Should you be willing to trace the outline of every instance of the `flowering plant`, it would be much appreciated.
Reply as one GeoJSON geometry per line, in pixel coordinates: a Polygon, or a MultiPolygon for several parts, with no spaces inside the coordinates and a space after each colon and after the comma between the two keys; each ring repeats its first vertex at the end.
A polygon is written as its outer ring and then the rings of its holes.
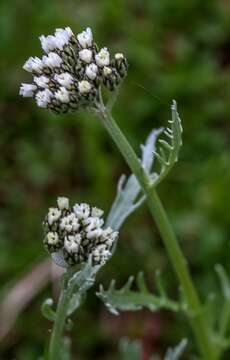
{"type": "MultiPolygon", "coordinates": [[[[167,175],[177,161],[180,148],[182,144],[182,128],[175,100],[171,107],[171,118],[166,129],[152,131],[142,148],[142,158],[138,157],[112,116],[112,109],[118,93],[119,86],[127,73],[128,63],[122,52],[111,56],[107,48],[99,50],[93,39],[92,30],[88,28],[75,36],[70,27],[64,29],[56,29],[55,34],[39,37],[45,54],[41,59],[37,57],[29,58],[23,68],[33,74],[33,83],[21,85],[20,94],[25,97],[33,97],[39,107],[46,108],[56,114],[83,109],[94,113],[113,139],[130,168],[132,173],[127,180],[122,176],[119,181],[116,197],[104,225],[102,210],[83,203],[70,206],[68,198],[58,197],[56,208],[50,208],[44,222],[44,246],[56,264],[66,269],[63,279],[61,293],[56,312],[52,308],[53,300],[47,299],[42,307],[44,315],[50,320],[55,321],[46,358],[51,360],[64,358],[65,346],[59,351],[63,330],[68,324],[67,319],[80,305],[85,294],[94,283],[97,272],[111,257],[116,247],[118,233],[125,219],[145,201],[156,223],[180,285],[183,297],[177,301],[170,299],[162,285],[160,274],[156,274],[158,294],[151,294],[148,290],[141,272],[137,277],[138,292],[131,289],[134,278],[130,278],[125,286],[118,290],[113,281],[107,291],[101,286],[97,294],[112,313],[117,314],[121,310],[137,310],[146,306],[151,312],[163,308],[177,312],[181,311],[190,322],[202,359],[211,360],[218,360],[230,343],[226,335],[230,319],[230,283],[223,268],[219,265],[217,270],[221,283],[224,303],[220,321],[213,326],[207,319],[208,306],[203,305],[194,286],[187,264],[173,229],[156,190],[157,186],[167,175]],[[107,103],[104,102],[103,87],[111,92],[107,103]],[[153,159],[158,160],[160,166],[159,171],[153,171],[153,159]],[[161,135],[157,147],[155,140],[161,135]]],[[[165,360],[179,359],[187,342],[183,340],[178,347],[167,352],[165,360]]]]}
{"type": "Polygon", "coordinates": [[[50,109],[53,113],[64,113],[82,108],[93,108],[99,100],[100,96],[100,87],[102,84],[110,90],[114,90],[118,86],[122,79],[126,74],[127,66],[127,62],[122,53],[117,53],[112,60],[109,51],[105,47],[99,50],[97,46],[94,42],[92,32],[90,28],[75,36],[70,28],[66,27],[65,29],[56,29],[55,34],[46,36],[40,36],[41,45],[45,53],[41,59],[37,57],[30,57],[22,67],[27,71],[32,73],[33,77],[33,83],[29,84],[22,83],[20,90],[20,94],[25,97],[34,97],[36,102],[39,107],[50,109]]]}

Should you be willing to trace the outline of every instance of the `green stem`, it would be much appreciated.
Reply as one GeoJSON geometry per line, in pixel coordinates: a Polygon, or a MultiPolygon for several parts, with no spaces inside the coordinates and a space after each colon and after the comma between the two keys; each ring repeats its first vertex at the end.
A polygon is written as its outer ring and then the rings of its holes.
{"type": "MultiPolygon", "coordinates": [[[[221,312],[220,323],[219,334],[219,338],[222,339],[225,337],[226,332],[228,328],[230,317],[230,305],[228,301],[226,301],[223,306],[223,308],[221,312]]],[[[222,349],[220,346],[217,350],[217,358],[219,358],[221,354],[222,350],[222,349]]]]}
{"type": "Polygon", "coordinates": [[[56,316],[51,336],[49,347],[48,356],[48,360],[58,360],[59,358],[60,347],[62,346],[62,336],[64,328],[67,315],[68,304],[69,300],[69,295],[68,290],[64,289],[62,289],[59,299],[56,314],[56,316]]]}
{"type": "Polygon", "coordinates": [[[220,327],[220,337],[224,337],[227,330],[229,324],[230,314],[230,306],[229,302],[225,302],[223,308],[221,316],[220,327]]]}
{"type": "Polygon", "coordinates": [[[118,147],[130,168],[135,175],[139,182],[143,191],[146,195],[150,211],[156,223],[166,248],[173,267],[183,290],[186,300],[188,309],[189,319],[202,355],[203,359],[208,360],[215,360],[217,359],[214,347],[211,341],[210,330],[204,317],[201,304],[188,269],[186,260],[181,250],[176,237],[169,221],[166,213],[155,189],[152,185],[151,180],[141,164],[134,151],[111,115],[101,102],[98,109],[98,114],[101,119],[104,126],[118,147]]]}

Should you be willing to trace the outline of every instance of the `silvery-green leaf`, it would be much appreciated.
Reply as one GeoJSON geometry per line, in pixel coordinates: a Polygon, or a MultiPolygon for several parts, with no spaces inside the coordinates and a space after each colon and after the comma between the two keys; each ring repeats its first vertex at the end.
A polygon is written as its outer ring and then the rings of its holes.
{"type": "Polygon", "coordinates": [[[168,310],[175,311],[180,311],[180,305],[175,301],[169,299],[165,296],[163,297],[154,295],[149,292],[148,291],[146,286],[144,286],[143,277],[139,275],[138,282],[139,287],[140,291],[135,291],[131,290],[131,286],[134,279],[133,277],[130,277],[127,283],[120,289],[115,289],[115,281],[112,281],[110,285],[108,290],[104,290],[103,286],[101,285],[97,296],[103,301],[110,312],[116,315],[121,311],[136,311],[142,309],[143,307],[147,308],[151,311],[157,311],[163,308],[168,310]]]}
{"type": "Polygon", "coordinates": [[[119,345],[120,355],[120,360],[140,360],[141,358],[141,345],[139,341],[138,340],[134,341],[131,341],[126,338],[122,338],[120,341],[119,345]]]}
{"type": "MultiPolygon", "coordinates": [[[[126,181],[126,177],[123,174],[119,180],[117,190],[117,194],[107,218],[106,225],[111,227],[117,231],[121,226],[127,217],[141,205],[145,201],[145,196],[140,197],[141,189],[136,177],[132,173],[126,181]]],[[[146,171],[150,174],[154,159],[153,153],[155,150],[155,145],[157,137],[161,132],[162,128],[157,130],[153,130],[148,137],[144,145],[141,145],[142,155],[141,162],[146,171]]]]}
{"type": "Polygon", "coordinates": [[[181,359],[181,357],[187,345],[187,339],[183,339],[175,348],[170,348],[168,349],[166,354],[164,360],[177,360],[181,359]]]}
{"type": "Polygon", "coordinates": [[[54,310],[52,308],[53,304],[53,300],[50,298],[49,298],[45,300],[42,305],[41,309],[43,316],[47,319],[51,321],[54,321],[56,316],[56,314],[54,310]]]}
{"type": "Polygon", "coordinates": [[[68,265],[65,261],[63,255],[63,251],[61,248],[59,251],[55,252],[54,251],[51,255],[53,261],[56,265],[64,268],[68,268],[68,265]]]}
{"type": "Polygon", "coordinates": [[[89,288],[93,286],[95,279],[96,274],[100,268],[100,266],[93,266],[89,260],[82,268],[81,270],[76,272],[71,275],[69,273],[67,274],[68,278],[67,286],[67,290],[71,292],[71,297],[68,308],[68,315],[71,315],[80,305],[84,296],[89,288]]]}
{"type": "Polygon", "coordinates": [[[182,133],[183,131],[180,118],[177,109],[177,105],[175,100],[174,100],[171,107],[171,113],[172,119],[168,121],[168,126],[163,132],[164,138],[159,140],[160,145],[157,146],[157,151],[154,150],[154,154],[156,158],[160,164],[160,172],[155,178],[153,182],[153,186],[155,186],[161,182],[166,176],[177,161],[180,148],[182,145],[182,133]]]}

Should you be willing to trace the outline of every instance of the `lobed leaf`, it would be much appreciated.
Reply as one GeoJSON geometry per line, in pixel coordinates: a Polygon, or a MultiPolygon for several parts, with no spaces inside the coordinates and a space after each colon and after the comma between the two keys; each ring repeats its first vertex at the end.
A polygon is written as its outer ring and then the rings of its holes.
{"type": "Polygon", "coordinates": [[[160,144],[158,147],[158,151],[154,151],[154,155],[155,155],[160,164],[160,171],[156,178],[153,181],[153,186],[155,186],[161,182],[166,176],[177,161],[180,148],[182,145],[182,133],[183,131],[180,118],[177,109],[177,105],[175,100],[174,100],[171,107],[172,119],[168,121],[169,125],[163,132],[163,135],[165,135],[165,139],[159,139],[160,144]]]}
{"type": "Polygon", "coordinates": [[[166,354],[164,360],[179,360],[181,357],[187,345],[187,339],[183,339],[174,349],[170,348],[168,349],[166,354]]]}
{"type": "Polygon", "coordinates": [[[120,289],[115,289],[115,281],[113,280],[110,285],[108,290],[104,290],[102,284],[97,295],[105,304],[110,312],[118,316],[119,311],[136,311],[142,309],[143,307],[147,308],[151,311],[157,311],[163,309],[174,311],[180,311],[180,305],[175,301],[171,300],[165,296],[158,296],[154,295],[149,292],[145,283],[144,282],[143,275],[139,274],[137,278],[137,283],[139,291],[130,290],[134,280],[134,277],[130,277],[125,285],[120,289]]]}

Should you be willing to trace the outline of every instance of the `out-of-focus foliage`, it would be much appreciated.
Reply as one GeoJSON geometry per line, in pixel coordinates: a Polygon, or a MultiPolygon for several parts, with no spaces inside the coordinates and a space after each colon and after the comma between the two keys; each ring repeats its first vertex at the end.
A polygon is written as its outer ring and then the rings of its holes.
{"type": "MultiPolygon", "coordinates": [[[[120,155],[97,120],[84,113],[56,117],[36,107],[30,99],[19,98],[18,93],[19,83],[29,81],[30,76],[21,69],[28,56],[41,54],[38,37],[41,33],[50,34],[55,28],[68,25],[77,32],[88,26],[92,27],[99,45],[107,45],[115,51],[124,51],[131,66],[113,113],[137,151],[152,128],[167,125],[171,100],[176,98],[184,129],[183,144],[178,163],[165,182],[158,189],[189,260],[196,284],[203,296],[215,288],[214,264],[221,262],[229,275],[230,269],[229,257],[230,197],[228,189],[230,181],[230,100],[230,7],[228,1],[220,0],[201,1],[163,0],[88,1],[2,0],[0,4],[0,71],[1,75],[0,98],[0,120],[1,124],[0,141],[1,152],[0,163],[0,200],[1,204],[0,225],[0,264],[2,293],[7,291],[8,284],[40,258],[46,257],[41,242],[42,237],[41,222],[47,209],[58,195],[66,195],[74,201],[86,201],[108,210],[115,194],[116,183],[121,173],[128,172],[120,155]]],[[[123,314],[118,318],[110,315],[94,294],[96,289],[89,291],[86,303],[74,318],[73,349],[77,359],[117,359],[119,339],[124,336],[141,340],[144,360],[154,353],[165,354],[168,346],[178,343],[181,338],[191,336],[183,320],[165,312],[155,315],[144,312],[123,314]]],[[[155,268],[160,268],[173,298],[177,296],[176,282],[158,234],[144,205],[124,225],[115,256],[99,275],[98,282],[109,285],[111,278],[116,278],[119,286],[123,284],[129,275],[144,269],[151,287],[152,274],[155,268]]],[[[40,304],[52,292],[50,287],[37,297],[20,317],[11,333],[3,340],[1,347],[1,359],[37,359],[42,353],[44,343],[49,335],[50,323],[40,315],[40,304]]]]}

